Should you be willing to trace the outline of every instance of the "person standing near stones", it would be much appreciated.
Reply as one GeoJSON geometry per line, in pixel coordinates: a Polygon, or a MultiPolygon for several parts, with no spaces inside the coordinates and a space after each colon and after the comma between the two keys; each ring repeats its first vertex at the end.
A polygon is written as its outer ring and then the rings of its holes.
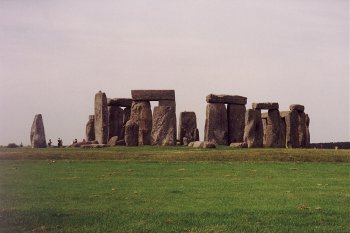
{"type": "Polygon", "coordinates": [[[58,138],[58,148],[62,147],[63,142],[62,139],[58,138]]]}
{"type": "Polygon", "coordinates": [[[48,142],[48,147],[51,147],[52,142],[50,138],[48,142]]]}

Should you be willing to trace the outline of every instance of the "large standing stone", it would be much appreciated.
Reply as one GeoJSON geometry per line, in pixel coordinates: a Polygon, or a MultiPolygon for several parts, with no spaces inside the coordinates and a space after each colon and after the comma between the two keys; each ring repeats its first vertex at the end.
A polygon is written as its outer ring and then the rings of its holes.
{"type": "Polygon", "coordinates": [[[151,101],[170,100],[175,100],[175,91],[173,90],[132,90],[131,93],[133,101],[151,101]]]}
{"type": "Polygon", "coordinates": [[[217,103],[232,104],[245,105],[247,102],[247,98],[242,96],[236,95],[223,95],[209,94],[206,98],[207,103],[217,103]]]}
{"type": "Polygon", "coordinates": [[[244,138],[244,142],[246,142],[249,148],[258,147],[262,147],[263,145],[263,128],[261,116],[261,111],[259,110],[248,109],[246,112],[245,117],[245,125],[244,138]]]}
{"type": "Polygon", "coordinates": [[[123,109],[117,106],[110,106],[108,107],[109,119],[109,139],[115,136],[118,136],[119,140],[123,138],[124,134],[122,131],[123,131],[123,121],[124,113],[123,109]]]}
{"type": "Polygon", "coordinates": [[[308,114],[306,114],[306,148],[309,148],[310,146],[310,131],[309,129],[310,119],[308,114]]]}
{"type": "Polygon", "coordinates": [[[89,115],[89,120],[86,125],[86,141],[95,141],[94,120],[94,115],[89,115]]]}
{"type": "Polygon", "coordinates": [[[125,142],[126,146],[138,146],[139,136],[138,138],[139,131],[139,127],[137,123],[133,121],[130,120],[126,123],[125,128],[125,142]]]}
{"type": "Polygon", "coordinates": [[[299,135],[298,131],[299,123],[299,119],[298,112],[295,110],[291,110],[286,116],[285,114],[286,133],[286,147],[289,148],[298,148],[299,146],[299,135]]]}
{"type": "Polygon", "coordinates": [[[169,106],[158,106],[154,107],[152,123],[152,145],[173,146],[177,145],[176,144],[176,115],[175,110],[173,107],[169,106]]]}
{"type": "Polygon", "coordinates": [[[108,114],[107,99],[106,94],[100,91],[95,95],[95,115],[94,120],[95,118],[95,125],[94,123],[95,129],[95,140],[96,140],[101,144],[107,144],[108,140],[108,114]]]}
{"type": "Polygon", "coordinates": [[[30,137],[31,144],[32,148],[46,148],[47,146],[46,142],[45,133],[42,116],[41,114],[36,114],[38,115],[35,115],[33,123],[31,128],[30,137]]]}
{"type": "Polygon", "coordinates": [[[283,134],[281,117],[280,116],[279,110],[275,109],[273,109],[268,111],[268,117],[267,115],[266,125],[265,142],[264,147],[279,148],[284,148],[285,146],[285,135],[283,134]]]}
{"type": "Polygon", "coordinates": [[[307,133],[306,118],[306,114],[303,112],[299,112],[298,110],[299,120],[298,130],[299,136],[299,146],[303,148],[306,148],[307,146],[307,133]]]}
{"type": "Polygon", "coordinates": [[[133,101],[131,112],[130,120],[131,120],[137,123],[139,127],[138,142],[139,145],[150,145],[151,143],[152,120],[152,113],[150,103],[149,101],[133,101]]]}
{"type": "Polygon", "coordinates": [[[180,113],[179,126],[179,140],[181,145],[185,144],[183,140],[185,136],[187,139],[187,143],[189,143],[193,141],[199,141],[199,139],[197,135],[197,125],[196,116],[195,112],[182,112],[180,113]]]}
{"type": "Polygon", "coordinates": [[[227,105],[227,109],[228,127],[229,143],[243,142],[244,131],[245,125],[245,115],[246,109],[245,105],[229,104],[227,105]]]}
{"type": "Polygon", "coordinates": [[[204,140],[207,141],[215,143],[221,145],[227,145],[228,143],[228,128],[227,113],[226,109],[225,104],[217,103],[208,103],[206,109],[206,116],[205,127],[204,140]]]}

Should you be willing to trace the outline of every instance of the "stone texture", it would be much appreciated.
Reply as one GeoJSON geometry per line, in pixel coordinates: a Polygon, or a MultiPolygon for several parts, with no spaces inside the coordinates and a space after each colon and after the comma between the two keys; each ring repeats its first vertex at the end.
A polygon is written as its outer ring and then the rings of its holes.
{"type": "Polygon", "coordinates": [[[89,120],[86,125],[86,141],[95,141],[94,120],[94,115],[89,115],[89,120]]]}
{"type": "Polygon", "coordinates": [[[310,119],[308,114],[306,114],[306,148],[310,148],[310,131],[309,129],[310,119]]]}
{"type": "Polygon", "coordinates": [[[108,114],[107,99],[106,94],[100,91],[95,95],[95,114],[94,119],[95,119],[94,123],[95,131],[95,140],[96,140],[101,144],[106,144],[108,140],[108,114]]]}
{"type": "Polygon", "coordinates": [[[132,99],[130,98],[117,98],[109,99],[108,97],[107,104],[109,106],[113,106],[124,107],[128,107],[130,108],[132,104],[132,99]]]}
{"type": "Polygon", "coordinates": [[[174,108],[176,112],[176,101],[172,100],[159,100],[159,106],[169,106],[174,108]]]}
{"type": "Polygon", "coordinates": [[[133,101],[151,101],[170,100],[175,100],[175,91],[173,90],[132,90],[131,93],[133,101]]]}
{"type": "Polygon", "coordinates": [[[35,115],[33,123],[31,128],[30,137],[31,144],[32,148],[46,148],[47,146],[46,142],[44,126],[42,116],[41,114],[36,114],[38,115],[35,115]]]}
{"type": "Polygon", "coordinates": [[[126,123],[125,128],[125,142],[126,146],[138,146],[139,138],[138,133],[139,135],[139,127],[137,123],[131,120],[130,120],[126,123]]]}
{"type": "Polygon", "coordinates": [[[122,139],[124,137],[123,128],[123,121],[124,113],[123,109],[117,106],[109,106],[108,108],[109,120],[108,118],[109,128],[109,139],[115,136],[118,136],[119,139],[122,139]]]}
{"type": "Polygon", "coordinates": [[[290,105],[290,109],[291,111],[296,110],[302,112],[304,112],[305,107],[303,105],[297,104],[292,104],[294,105],[290,105]]]}
{"type": "Polygon", "coordinates": [[[299,124],[298,125],[299,142],[299,146],[303,148],[306,148],[307,146],[307,133],[306,118],[306,114],[304,112],[300,112],[298,111],[299,124]]]}
{"type": "Polygon", "coordinates": [[[216,148],[216,144],[214,143],[205,141],[203,145],[203,148],[210,149],[208,148],[212,149],[216,148]]]}
{"type": "Polygon", "coordinates": [[[244,138],[244,142],[247,143],[248,147],[251,148],[258,147],[262,147],[263,145],[263,126],[261,116],[261,111],[259,110],[248,109],[246,112],[245,117],[245,125],[244,138]]]}
{"type": "Polygon", "coordinates": [[[197,141],[193,142],[193,147],[196,148],[203,148],[204,144],[204,142],[202,141],[197,141]]]}
{"type": "Polygon", "coordinates": [[[299,146],[299,135],[298,131],[299,121],[299,116],[297,111],[295,110],[289,112],[288,113],[285,117],[286,133],[286,147],[289,148],[298,148],[299,146]]]}
{"type": "Polygon", "coordinates": [[[273,148],[284,148],[285,146],[285,135],[283,134],[281,117],[280,116],[279,110],[274,109],[268,111],[268,116],[266,120],[266,126],[264,134],[264,144],[263,142],[264,147],[273,148]]]}
{"type": "Polygon", "coordinates": [[[245,105],[247,102],[247,98],[242,96],[236,95],[223,95],[209,94],[206,98],[207,103],[219,103],[230,104],[245,105]]]}
{"type": "Polygon", "coordinates": [[[176,144],[176,115],[175,110],[173,107],[169,106],[156,106],[155,108],[154,106],[152,125],[152,145],[171,146],[175,146],[176,144]]]}
{"type": "Polygon", "coordinates": [[[133,101],[131,112],[130,120],[131,120],[137,123],[139,127],[138,140],[138,144],[141,145],[151,145],[151,141],[152,121],[152,114],[151,107],[149,101],[133,101]]]}
{"type": "Polygon", "coordinates": [[[272,110],[277,110],[279,109],[279,105],[278,103],[274,103],[266,102],[264,103],[252,103],[252,108],[255,110],[259,109],[272,110]]]}
{"type": "Polygon", "coordinates": [[[245,124],[245,115],[246,109],[245,105],[229,104],[227,106],[227,110],[228,130],[228,143],[241,142],[243,141],[244,132],[245,124]]]}
{"type": "Polygon", "coordinates": [[[237,143],[232,143],[231,142],[230,147],[237,148],[247,148],[248,147],[247,143],[243,142],[239,142],[237,143]]]}
{"type": "Polygon", "coordinates": [[[208,103],[206,109],[206,116],[205,127],[204,140],[210,142],[221,145],[227,145],[228,143],[228,128],[227,113],[226,109],[225,104],[219,103],[208,103]]]}
{"type": "Polygon", "coordinates": [[[194,142],[190,142],[188,145],[188,147],[193,147],[194,146],[194,142]]]}
{"type": "Polygon", "coordinates": [[[108,142],[108,145],[112,146],[116,146],[119,139],[118,136],[114,136],[110,138],[108,142]]]}
{"type": "Polygon", "coordinates": [[[179,126],[179,140],[181,145],[185,144],[183,138],[186,137],[187,139],[187,143],[194,141],[199,141],[199,139],[197,135],[197,125],[196,116],[195,112],[182,112],[180,113],[179,126]]]}

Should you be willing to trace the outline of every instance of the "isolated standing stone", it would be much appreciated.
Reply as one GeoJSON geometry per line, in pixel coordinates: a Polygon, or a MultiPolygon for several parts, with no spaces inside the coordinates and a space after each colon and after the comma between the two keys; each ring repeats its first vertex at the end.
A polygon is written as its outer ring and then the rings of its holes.
{"type": "Polygon", "coordinates": [[[151,145],[151,141],[152,121],[152,113],[150,103],[149,101],[133,101],[131,112],[130,120],[131,120],[138,124],[139,128],[138,139],[139,137],[138,144],[141,145],[151,145]]]}
{"type": "Polygon", "coordinates": [[[126,123],[125,128],[125,145],[128,146],[138,146],[139,137],[138,136],[139,131],[139,127],[137,123],[133,121],[130,120],[126,123]]]}
{"type": "Polygon", "coordinates": [[[173,107],[169,106],[158,106],[154,107],[152,123],[152,145],[173,146],[177,145],[176,144],[176,115],[175,110],[173,107]]]}
{"type": "Polygon", "coordinates": [[[299,134],[298,130],[299,124],[299,118],[298,113],[296,110],[292,110],[285,116],[286,134],[286,147],[289,148],[298,148],[299,146],[299,134]]]}
{"type": "Polygon", "coordinates": [[[185,144],[184,143],[184,137],[186,137],[187,141],[187,143],[189,143],[193,141],[199,141],[199,137],[197,140],[197,125],[196,116],[195,112],[182,112],[180,113],[179,126],[179,140],[181,145],[185,144]]]}
{"type": "Polygon", "coordinates": [[[245,125],[244,138],[244,142],[247,143],[247,144],[249,148],[258,147],[262,147],[263,145],[263,128],[261,116],[261,111],[259,110],[248,109],[246,112],[245,117],[245,125]]]}
{"type": "Polygon", "coordinates": [[[245,105],[229,104],[227,105],[227,109],[228,127],[229,143],[242,142],[243,140],[245,124],[245,115],[246,109],[245,105]]]}
{"type": "Polygon", "coordinates": [[[265,142],[264,147],[275,148],[284,148],[285,146],[285,135],[283,134],[281,117],[280,116],[279,110],[275,109],[273,109],[268,111],[268,117],[267,115],[266,125],[265,142]]]}
{"type": "Polygon", "coordinates": [[[108,121],[109,125],[109,139],[115,136],[118,136],[119,139],[122,139],[124,135],[123,130],[123,121],[124,113],[123,109],[117,106],[110,106],[108,107],[109,119],[108,121]]]}
{"type": "Polygon", "coordinates": [[[227,145],[228,143],[228,130],[227,113],[226,109],[225,104],[219,103],[208,103],[206,109],[206,114],[205,129],[204,140],[210,142],[221,145],[227,145]]]}
{"type": "Polygon", "coordinates": [[[86,125],[86,140],[87,142],[92,141],[96,140],[95,139],[94,119],[94,115],[89,115],[89,120],[86,125]]]}
{"type": "Polygon", "coordinates": [[[95,118],[94,116],[95,122],[94,124],[95,128],[95,138],[99,143],[100,144],[106,144],[108,141],[108,114],[107,99],[106,94],[100,91],[95,95],[95,118]]]}
{"type": "Polygon", "coordinates": [[[36,114],[38,115],[35,115],[33,123],[31,128],[30,139],[32,148],[46,148],[47,146],[46,142],[45,133],[42,116],[41,114],[36,114]]]}

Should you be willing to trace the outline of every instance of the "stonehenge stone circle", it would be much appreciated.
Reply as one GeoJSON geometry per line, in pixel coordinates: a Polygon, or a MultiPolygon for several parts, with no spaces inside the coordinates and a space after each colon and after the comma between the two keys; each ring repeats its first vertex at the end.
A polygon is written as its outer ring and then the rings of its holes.
{"type": "Polygon", "coordinates": [[[169,106],[157,106],[155,107],[154,107],[152,123],[152,145],[171,146],[175,146],[176,144],[176,115],[175,110],[173,107],[169,106]]]}
{"type": "Polygon", "coordinates": [[[139,131],[139,127],[137,123],[131,120],[130,120],[126,123],[125,128],[125,142],[126,146],[138,146],[139,136],[138,138],[139,131]]]}
{"type": "Polygon", "coordinates": [[[94,115],[89,115],[89,120],[86,125],[86,141],[88,142],[92,141],[95,141],[94,120],[94,115]]]}
{"type": "Polygon", "coordinates": [[[123,109],[117,106],[109,106],[108,109],[109,119],[108,117],[109,129],[109,135],[108,137],[109,139],[115,136],[118,136],[119,139],[122,139],[124,137],[123,128],[123,121],[124,113],[123,109]]]}
{"type": "Polygon", "coordinates": [[[131,113],[130,120],[131,120],[138,124],[139,128],[138,139],[138,144],[141,145],[151,145],[152,120],[152,113],[150,103],[149,101],[133,101],[131,109],[131,113]]]}
{"type": "Polygon", "coordinates": [[[229,143],[234,143],[243,142],[244,131],[245,125],[245,115],[246,109],[245,105],[232,104],[228,104],[227,107],[228,128],[228,139],[229,143]]]}
{"type": "Polygon", "coordinates": [[[178,129],[179,135],[179,139],[180,145],[184,145],[184,138],[186,138],[187,142],[187,144],[193,141],[199,141],[199,138],[197,126],[196,116],[195,112],[182,112],[180,113],[179,124],[179,131],[178,129]]]}
{"type": "Polygon", "coordinates": [[[279,107],[279,104],[277,103],[273,103],[268,102],[264,103],[252,103],[252,107],[254,110],[261,109],[272,110],[277,109],[278,111],[279,107]]]}
{"type": "Polygon", "coordinates": [[[227,113],[226,109],[225,104],[221,103],[208,103],[206,109],[206,114],[205,129],[204,140],[210,142],[221,145],[227,145],[228,143],[228,128],[227,113]]]}
{"type": "Polygon", "coordinates": [[[108,114],[107,99],[106,94],[100,91],[99,92],[95,94],[95,114],[94,118],[95,122],[94,121],[95,133],[95,140],[96,140],[101,144],[106,144],[108,141],[108,114]]]}
{"type": "Polygon", "coordinates": [[[306,114],[303,112],[298,112],[299,118],[298,132],[299,134],[299,146],[303,148],[306,148],[307,144],[307,135],[306,118],[306,114]]]}
{"type": "Polygon", "coordinates": [[[175,101],[175,91],[173,90],[132,90],[131,93],[133,102],[134,101],[156,101],[167,100],[171,100],[175,101]]]}
{"type": "Polygon", "coordinates": [[[247,101],[247,98],[242,96],[234,95],[223,95],[209,94],[206,98],[207,103],[216,103],[233,104],[242,105],[246,105],[247,101]]]}
{"type": "Polygon", "coordinates": [[[298,129],[299,121],[298,112],[295,110],[291,110],[293,111],[289,111],[285,116],[286,134],[286,148],[298,148],[299,146],[299,136],[298,129]]]}
{"type": "Polygon", "coordinates": [[[272,110],[268,110],[268,112],[266,120],[266,124],[264,134],[264,144],[263,142],[264,147],[279,148],[284,148],[285,146],[286,138],[285,140],[285,135],[283,131],[283,127],[282,122],[279,111],[278,109],[270,109],[272,110]]]}
{"type": "Polygon", "coordinates": [[[132,104],[132,99],[130,98],[114,98],[112,99],[108,99],[107,102],[108,106],[115,106],[122,107],[126,107],[130,108],[132,104]]]}
{"type": "Polygon", "coordinates": [[[261,110],[257,109],[257,110],[252,109],[248,109],[245,114],[245,122],[244,139],[243,139],[246,144],[247,142],[248,148],[260,147],[263,147],[263,133],[264,135],[261,114],[261,110]]]}
{"type": "Polygon", "coordinates": [[[31,147],[34,148],[46,148],[47,146],[46,142],[44,126],[42,116],[41,114],[36,114],[38,115],[35,115],[33,123],[31,129],[30,135],[31,147]]]}

